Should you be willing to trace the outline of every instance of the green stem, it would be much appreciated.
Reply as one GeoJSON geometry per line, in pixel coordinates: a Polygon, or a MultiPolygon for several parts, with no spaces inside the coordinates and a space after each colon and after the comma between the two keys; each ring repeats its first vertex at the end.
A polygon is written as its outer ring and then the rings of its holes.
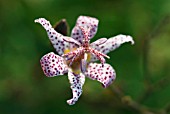
{"type": "Polygon", "coordinates": [[[161,35],[159,34],[163,31],[161,31],[165,26],[165,24],[166,26],[168,22],[169,24],[170,16],[168,15],[166,16],[162,19],[148,36],[148,38],[147,36],[144,40],[143,47],[143,51],[142,49],[143,53],[143,74],[145,86],[145,91],[139,98],[140,103],[142,101],[144,101],[144,99],[148,98],[149,94],[150,96],[152,92],[152,83],[151,74],[149,68],[149,60],[150,44],[151,40],[156,36],[161,35]]]}

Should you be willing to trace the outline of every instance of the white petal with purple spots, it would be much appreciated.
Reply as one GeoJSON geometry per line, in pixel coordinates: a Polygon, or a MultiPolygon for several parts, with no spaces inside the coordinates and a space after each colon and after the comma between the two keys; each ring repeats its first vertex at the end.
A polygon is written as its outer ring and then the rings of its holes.
{"type": "Polygon", "coordinates": [[[40,23],[44,28],[47,32],[49,38],[54,48],[55,48],[59,55],[62,55],[64,52],[64,50],[69,48],[69,46],[74,45],[76,44],[73,42],[69,42],[69,41],[73,41],[74,39],[72,40],[72,38],[63,36],[63,35],[55,31],[54,28],[53,29],[50,23],[50,22],[43,18],[40,18],[35,20],[36,23],[40,23]],[[67,38],[68,38],[70,39],[66,41],[67,40],[63,40],[67,38]]]}
{"type": "Polygon", "coordinates": [[[88,29],[90,29],[89,33],[88,36],[89,34],[89,39],[93,38],[97,31],[99,20],[95,18],[86,16],[79,16],[77,20],[77,22],[75,26],[72,30],[71,37],[77,40],[78,40],[81,44],[84,38],[82,31],[81,32],[80,27],[82,27],[87,30],[88,29]]]}
{"type": "Polygon", "coordinates": [[[73,97],[69,100],[67,100],[67,103],[70,105],[72,105],[76,103],[76,102],[79,98],[82,93],[82,86],[83,86],[85,81],[85,77],[82,73],[78,74],[72,73],[74,72],[70,69],[69,68],[68,74],[68,78],[71,85],[70,88],[71,86],[73,97]]]}
{"type": "Polygon", "coordinates": [[[44,73],[47,77],[52,77],[60,75],[62,75],[68,72],[68,68],[66,64],[65,63],[63,58],[57,55],[52,52],[50,53],[49,53],[43,56],[40,61],[42,69],[43,69],[44,73]]]}
{"type": "Polygon", "coordinates": [[[97,80],[97,81],[101,82],[104,88],[108,87],[111,83],[115,80],[116,76],[115,70],[108,64],[104,64],[104,67],[102,67],[102,64],[95,63],[91,63],[88,65],[87,72],[85,72],[85,76],[86,76],[93,80],[97,80]]]}
{"type": "MultiPolygon", "coordinates": [[[[127,42],[131,42],[132,46],[134,43],[134,41],[132,37],[127,35],[118,35],[114,37],[112,37],[106,40],[105,37],[103,40],[103,38],[96,41],[90,44],[92,48],[93,48],[101,52],[102,53],[106,54],[110,52],[111,51],[115,50],[117,48],[122,44],[127,42]]],[[[91,61],[94,61],[99,60],[94,56],[92,54],[91,59],[91,61]]]]}
{"type": "Polygon", "coordinates": [[[108,39],[106,38],[101,38],[97,40],[90,44],[92,47],[95,47],[95,45],[98,46],[105,43],[108,39]]]}

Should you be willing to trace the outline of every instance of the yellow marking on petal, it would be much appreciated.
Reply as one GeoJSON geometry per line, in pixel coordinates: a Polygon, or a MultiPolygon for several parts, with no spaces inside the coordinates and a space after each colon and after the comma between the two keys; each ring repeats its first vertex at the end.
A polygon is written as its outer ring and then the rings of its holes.
{"type": "Polygon", "coordinates": [[[70,48],[69,50],[68,48],[64,50],[64,54],[66,54],[70,52],[70,48]]]}
{"type": "MultiPolygon", "coordinates": [[[[72,71],[76,74],[80,74],[81,72],[80,61],[81,63],[82,56],[79,56],[76,58],[75,59],[70,67],[71,67],[72,71]]],[[[64,50],[64,54],[66,54],[74,50],[76,50],[76,48],[73,49],[69,50],[71,49],[66,49],[64,50]]],[[[69,65],[71,60],[67,60],[69,61],[66,61],[67,65],[69,65]]]]}
{"type": "Polygon", "coordinates": [[[76,74],[80,74],[81,72],[81,70],[79,68],[78,70],[74,70],[72,71],[76,74]]]}
{"type": "Polygon", "coordinates": [[[67,48],[64,50],[64,54],[66,54],[77,49],[78,48],[74,48],[70,49],[67,48]]]}
{"type": "Polygon", "coordinates": [[[76,61],[75,60],[71,66],[72,71],[76,74],[80,74],[81,72],[80,60],[76,61]]]}
{"type": "Polygon", "coordinates": [[[87,62],[90,62],[91,58],[91,54],[89,52],[87,55],[87,62]]]}

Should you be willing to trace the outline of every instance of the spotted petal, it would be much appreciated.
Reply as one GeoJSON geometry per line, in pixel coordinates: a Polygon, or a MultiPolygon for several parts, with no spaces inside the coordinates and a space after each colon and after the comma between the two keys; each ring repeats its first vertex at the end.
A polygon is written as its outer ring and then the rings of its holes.
{"type": "Polygon", "coordinates": [[[73,73],[71,69],[69,69],[68,76],[68,78],[70,82],[73,96],[70,100],[67,100],[67,103],[70,105],[74,105],[82,93],[82,87],[85,81],[85,77],[82,73],[78,74],[73,73]]]}
{"type": "Polygon", "coordinates": [[[76,43],[78,42],[74,42],[75,40],[71,38],[67,39],[69,40],[63,40],[69,38],[67,37],[66,37],[59,33],[54,30],[51,25],[50,22],[43,18],[40,18],[35,20],[36,23],[40,23],[44,28],[47,32],[49,38],[54,48],[55,48],[59,55],[62,55],[63,54],[65,49],[68,49],[70,45],[77,45],[76,43]],[[69,42],[70,41],[72,42],[69,42]]]}
{"type": "MultiPolygon", "coordinates": [[[[132,46],[134,43],[134,41],[132,37],[131,36],[123,35],[117,35],[117,36],[110,38],[106,40],[106,38],[102,38],[90,44],[92,48],[93,48],[105,54],[109,53],[109,52],[114,50],[120,46],[122,44],[127,42],[131,42],[132,46]]],[[[96,61],[97,59],[93,54],[91,57],[91,61],[96,61]]]]}
{"type": "Polygon", "coordinates": [[[108,64],[104,64],[104,67],[102,67],[102,64],[94,63],[90,63],[88,66],[87,71],[85,73],[86,76],[93,80],[97,80],[97,81],[101,82],[104,88],[108,87],[115,79],[116,78],[116,74],[113,68],[108,64]]]}
{"type": "Polygon", "coordinates": [[[75,26],[72,31],[71,36],[73,38],[77,40],[78,40],[81,44],[84,37],[82,32],[80,28],[81,27],[85,28],[83,29],[89,29],[90,27],[89,36],[90,39],[93,38],[97,31],[98,25],[99,20],[95,18],[86,16],[79,16],[77,20],[77,22],[75,26]]]}
{"type": "Polygon", "coordinates": [[[60,75],[64,75],[63,74],[68,72],[68,68],[66,64],[65,63],[63,58],[57,55],[52,52],[50,53],[49,53],[43,56],[40,61],[42,69],[43,69],[44,73],[47,77],[52,77],[60,75]]]}

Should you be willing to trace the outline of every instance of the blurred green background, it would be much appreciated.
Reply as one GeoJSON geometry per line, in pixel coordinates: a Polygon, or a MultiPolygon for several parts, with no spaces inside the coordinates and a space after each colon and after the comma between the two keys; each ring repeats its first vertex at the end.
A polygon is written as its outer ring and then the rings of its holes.
{"type": "Polygon", "coordinates": [[[168,0],[83,0],[20,0],[1,0],[0,3],[0,114],[66,114],[97,114],[101,113],[110,114],[137,114],[143,113],[152,114],[156,113],[166,114],[170,113],[170,44],[170,1],[168,0]],[[108,54],[112,58],[106,61],[115,68],[117,74],[117,78],[115,81],[109,88],[103,89],[100,83],[91,80],[87,78],[83,90],[83,94],[77,103],[73,106],[69,106],[66,102],[66,100],[72,97],[70,86],[67,76],[63,76],[52,78],[47,78],[43,73],[40,66],[39,59],[44,55],[52,51],[55,51],[49,41],[45,31],[39,24],[35,24],[34,20],[40,17],[44,17],[50,21],[53,25],[58,21],[64,18],[66,19],[70,27],[69,32],[75,24],[76,20],[79,15],[85,15],[95,17],[100,20],[98,31],[92,41],[96,40],[101,37],[111,37],[120,34],[125,34],[133,36],[136,45],[132,46],[128,43],[124,44],[117,50],[108,54]]]}

